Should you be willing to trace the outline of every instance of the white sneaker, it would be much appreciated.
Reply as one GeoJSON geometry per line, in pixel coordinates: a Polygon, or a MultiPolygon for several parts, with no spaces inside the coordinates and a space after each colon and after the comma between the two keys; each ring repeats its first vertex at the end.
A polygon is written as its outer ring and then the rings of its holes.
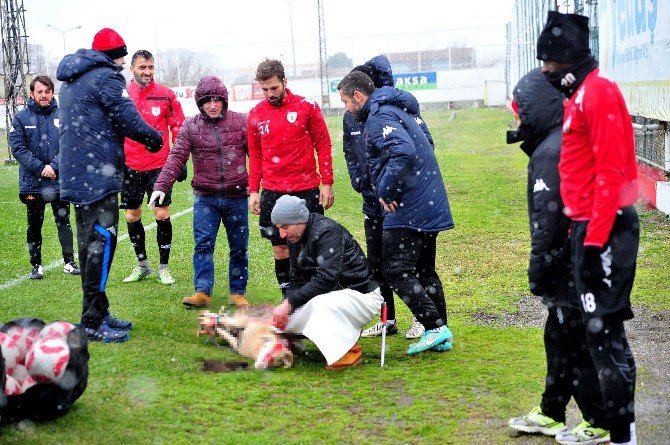
{"type": "Polygon", "coordinates": [[[405,335],[406,339],[416,339],[422,337],[425,331],[424,327],[414,316],[411,327],[407,331],[405,335]]]}
{"type": "MultiPolygon", "coordinates": [[[[383,328],[383,322],[379,321],[371,327],[361,332],[361,337],[375,337],[382,336],[383,328]]],[[[394,321],[393,323],[386,322],[387,327],[386,331],[387,335],[392,335],[397,334],[398,330],[397,325],[394,321]]]]}

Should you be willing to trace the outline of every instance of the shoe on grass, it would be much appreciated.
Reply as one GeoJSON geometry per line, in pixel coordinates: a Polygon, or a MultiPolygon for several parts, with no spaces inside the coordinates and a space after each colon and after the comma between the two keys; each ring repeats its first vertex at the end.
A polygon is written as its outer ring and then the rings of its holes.
{"type": "Polygon", "coordinates": [[[431,349],[445,342],[453,339],[453,335],[447,326],[441,326],[441,327],[425,331],[420,340],[416,343],[410,344],[406,354],[414,354],[431,349]]]}
{"type": "Polygon", "coordinates": [[[158,281],[162,284],[167,285],[171,285],[175,283],[174,279],[171,275],[168,268],[167,267],[158,270],[157,275],[158,281]]]}
{"type": "Polygon", "coordinates": [[[231,293],[229,297],[229,303],[234,305],[237,307],[245,307],[249,306],[249,303],[244,294],[239,294],[231,293]]]}
{"type": "MultiPolygon", "coordinates": [[[[382,336],[382,333],[384,324],[380,321],[371,327],[362,331],[361,336],[366,338],[373,337],[377,337],[382,336]]],[[[388,335],[394,335],[398,333],[398,328],[396,322],[386,322],[386,328],[387,326],[386,333],[388,335]]]]}
{"type": "Polygon", "coordinates": [[[424,327],[414,316],[412,323],[410,327],[407,331],[405,335],[406,339],[414,339],[421,338],[425,331],[424,327]]]}
{"type": "Polygon", "coordinates": [[[129,331],[133,329],[133,324],[130,320],[117,319],[114,315],[108,312],[104,319],[104,323],[105,323],[111,328],[117,330],[125,331],[129,331]]]}
{"type": "Polygon", "coordinates": [[[37,279],[42,279],[44,276],[44,270],[43,266],[39,265],[34,265],[29,275],[29,278],[34,280],[37,279]]]}
{"type": "Polygon", "coordinates": [[[345,355],[335,362],[325,367],[326,370],[338,370],[359,365],[362,363],[362,349],[357,342],[350,350],[345,353],[345,355]]]}
{"type": "Polygon", "coordinates": [[[97,329],[90,328],[82,325],[88,337],[88,341],[98,341],[106,343],[117,342],[124,342],[128,340],[129,336],[128,332],[111,328],[104,320],[97,329]]]}
{"type": "Polygon", "coordinates": [[[576,444],[585,445],[593,445],[610,442],[610,435],[609,431],[604,429],[595,427],[585,420],[584,420],[570,431],[562,433],[556,434],[556,440],[559,444],[568,445],[576,444]]]}
{"type": "Polygon", "coordinates": [[[65,263],[63,268],[63,272],[66,274],[75,275],[80,275],[81,272],[76,262],[72,261],[71,262],[65,263]]]}
{"type": "Polygon", "coordinates": [[[196,291],[193,295],[189,296],[183,298],[182,303],[186,306],[190,308],[205,308],[210,306],[211,302],[211,297],[205,293],[200,291],[196,291]]]}
{"type": "Polygon", "coordinates": [[[442,352],[447,352],[452,350],[453,348],[453,343],[449,341],[446,341],[430,349],[431,351],[442,352]]]}
{"type": "Polygon", "coordinates": [[[136,266],[133,270],[129,276],[122,280],[126,283],[141,281],[153,273],[151,269],[147,267],[136,266]]]}
{"type": "Polygon", "coordinates": [[[540,406],[536,406],[525,416],[510,419],[508,423],[511,428],[526,433],[537,434],[541,434],[549,436],[556,436],[557,434],[567,432],[568,430],[567,426],[562,422],[557,421],[543,414],[540,406]]]}

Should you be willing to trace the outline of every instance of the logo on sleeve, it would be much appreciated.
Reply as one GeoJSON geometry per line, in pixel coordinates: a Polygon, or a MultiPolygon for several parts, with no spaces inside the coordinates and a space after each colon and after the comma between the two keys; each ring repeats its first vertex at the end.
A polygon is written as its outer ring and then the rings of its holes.
{"type": "Polygon", "coordinates": [[[297,118],[297,112],[288,112],[286,116],[288,122],[292,124],[296,122],[297,118]]]}
{"type": "Polygon", "coordinates": [[[398,129],[389,125],[388,125],[383,128],[382,133],[383,138],[385,138],[395,130],[397,130],[398,129]]]}
{"type": "Polygon", "coordinates": [[[538,178],[534,184],[533,193],[535,193],[543,191],[550,191],[550,190],[542,178],[538,178]]]}
{"type": "Polygon", "coordinates": [[[418,116],[414,118],[416,119],[415,120],[418,125],[421,125],[425,122],[418,116]]]}

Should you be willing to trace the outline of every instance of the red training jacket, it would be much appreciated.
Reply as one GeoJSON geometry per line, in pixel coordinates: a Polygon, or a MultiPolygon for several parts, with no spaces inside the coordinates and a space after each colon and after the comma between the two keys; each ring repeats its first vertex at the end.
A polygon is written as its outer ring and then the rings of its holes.
{"type": "Polygon", "coordinates": [[[133,78],[128,85],[128,94],[137,107],[143,119],[154,128],[163,133],[163,148],[156,153],[150,153],[143,144],[125,138],[124,150],[126,158],[125,162],[128,167],[137,171],[146,171],[164,167],[170,150],[170,135],[173,142],[175,141],[185,118],[181,105],[177,100],[175,93],[167,87],[153,81],[146,87],[139,86],[133,78]]]}
{"type": "Polygon", "coordinates": [[[281,104],[273,107],[266,99],[256,105],[250,112],[248,118],[249,180],[249,192],[258,192],[261,186],[265,189],[281,192],[301,191],[317,187],[322,183],[326,185],[333,185],[332,156],[331,152],[332,144],[320,107],[314,102],[303,97],[294,95],[286,88],[286,95],[281,104]],[[318,157],[319,168],[317,173],[315,151],[318,157]]]}
{"type": "Polygon", "coordinates": [[[632,122],[622,95],[615,82],[596,68],[585,79],[570,100],[564,103],[563,140],[559,166],[561,184],[560,188],[566,214],[573,220],[589,220],[584,245],[603,246],[608,240],[618,210],[636,203],[638,195],[637,168],[632,122]]]}

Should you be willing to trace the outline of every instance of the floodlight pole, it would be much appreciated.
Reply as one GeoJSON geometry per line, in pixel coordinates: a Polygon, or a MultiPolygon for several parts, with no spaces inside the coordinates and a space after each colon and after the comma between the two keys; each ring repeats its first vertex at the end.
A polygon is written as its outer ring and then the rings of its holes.
{"type": "Polygon", "coordinates": [[[62,30],[52,25],[48,24],[46,26],[51,28],[61,33],[63,44],[63,50],[64,56],[67,55],[66,45],[65,36],[66,33],[79,29],[83,28],[82,27],[81,25],[66,30],[62,30]]]}

